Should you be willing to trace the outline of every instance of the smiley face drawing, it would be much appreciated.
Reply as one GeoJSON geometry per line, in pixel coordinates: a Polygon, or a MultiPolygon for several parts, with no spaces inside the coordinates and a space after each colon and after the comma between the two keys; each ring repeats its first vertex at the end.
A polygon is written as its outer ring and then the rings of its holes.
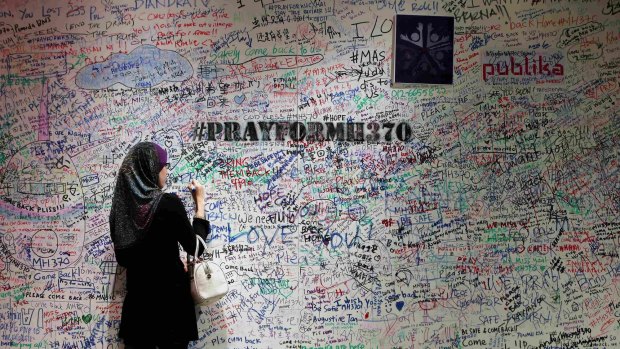
{"type": "Polygon", "coordinates": [[[32,269],[48,271],[59,270],[73,265],[80,258],[84,240],[85,216],[85,207],[79,175],[70,157],[62,152],[55,142],[47,141],[37,141],[25,146],[10,158],[4,169],[0,182],[0,243],[5,251],[11,254],[13,261],[32,269]]]}

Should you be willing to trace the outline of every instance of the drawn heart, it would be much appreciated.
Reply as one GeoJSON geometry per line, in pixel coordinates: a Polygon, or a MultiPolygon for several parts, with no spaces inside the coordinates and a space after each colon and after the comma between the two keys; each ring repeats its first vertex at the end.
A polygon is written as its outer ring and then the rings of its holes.
{"type": "Polygon", "coordinates": [[[243,94],[237,96],[235,96],[234,99],[235,102],[240,105],[241,104],[242,104],[245,99],[245,95],[243,94]]]}
{"type": "Polygon", "coordinates": [[[327,246],[328,246],[329,242],[330,242],[330,238],[328,237],[323,237],[323,239],[322,240],[324,245],[327,246]]]}
{"type": "Polygon", "coordinates": [[[404,301],[399,301],[397,302],[396,303],[396,307],[400,312],[404,306],[404,301]]]}
{"type": "Polygon", "coordinates": [[[82,315],[82,319],[85,324],[87,324],[91,322],[92,318],[92,314],[88,314],[86,315],[82,315]]]}
{"type": "Polygon", "coordinates": [[[294,282],[289,282],[289,287],[279,289],[279,293],[285,298],[289,298],[294,292],[294,291],[298,286],[298,281],[292,281],[294,282]]]}
{"type": "Polygon", "coordinates": [[[171,140],[165,140],[164,144],[168,149],[172,147],[173,143],[171,140]]]}

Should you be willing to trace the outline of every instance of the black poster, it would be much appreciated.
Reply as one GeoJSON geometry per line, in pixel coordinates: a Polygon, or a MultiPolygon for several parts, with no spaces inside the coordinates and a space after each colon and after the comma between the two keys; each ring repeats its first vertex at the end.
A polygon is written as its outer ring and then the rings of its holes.
{"type": "Polygon", "coordinates": [[[453,17],[410,15],[396,15],[393,47],[394,55],[392,68],[394,84],[453,84],[453,57],[454,21],[453,17]]]}

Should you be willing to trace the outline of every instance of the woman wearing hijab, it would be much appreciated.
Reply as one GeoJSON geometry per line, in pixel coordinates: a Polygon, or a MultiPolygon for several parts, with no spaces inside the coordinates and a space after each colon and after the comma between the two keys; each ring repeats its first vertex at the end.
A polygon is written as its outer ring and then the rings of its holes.
{"type": "Polygon", "coordinates": [[[195,308],[191,295],[189,277],[180,258],[178,244],[186,251],[195,251],[196,233],[205,239],[209,231],[209,223],[204,218],[204,187],[193,179],[190,184],[196,209],[192,225],[189,221],[184,207],[179,197],[162,191],[167,177],[167,152],[156,143],[142,142],[133,146],[122,162],[116,181],[109,223],[117,262],[127,270],[127,293],[123,305],[119,335],[125,343],[126,348],[187,348],[189,341],[198,339],[195,308]]]}

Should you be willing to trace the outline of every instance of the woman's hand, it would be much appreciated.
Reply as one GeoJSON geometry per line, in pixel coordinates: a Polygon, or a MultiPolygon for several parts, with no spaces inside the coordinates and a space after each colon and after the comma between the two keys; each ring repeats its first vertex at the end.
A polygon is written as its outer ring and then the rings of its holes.
{"type": "Polygon", "coordinates": [[[204,212],[205,192],[205,188],[201,183],[194,179],[188,184],[188,188],[192,193],[192,197],[194,201],[196,210],[195,217],[204,219],[204,212]]]}

